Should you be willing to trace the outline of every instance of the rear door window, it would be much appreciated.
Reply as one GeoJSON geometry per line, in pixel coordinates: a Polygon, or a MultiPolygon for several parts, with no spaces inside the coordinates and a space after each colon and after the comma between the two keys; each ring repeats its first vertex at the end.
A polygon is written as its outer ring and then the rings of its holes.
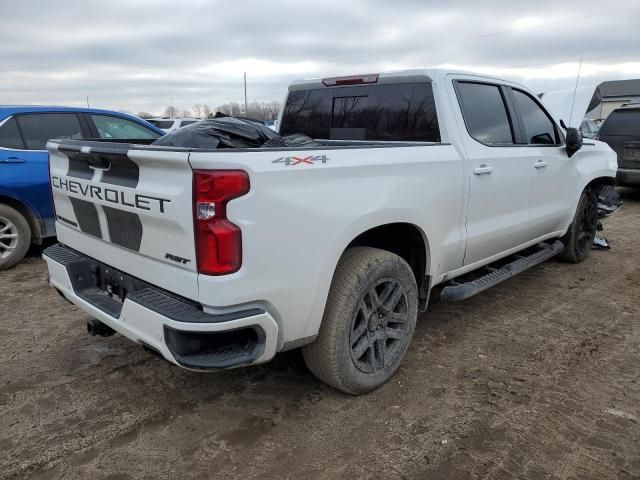
{"type": "Polygon", "coordinates": [[[40,113],[36,114],[25,114],[17,116],[17,121],[24,138],[27,150],[45,150],[47,141],[51,139],[80,139],[84,138],[79,120],[76,114],[72,113],[40,113]]]}
{"type": "Polygon", "coordinates": [[[528,144],[556,145],[560,143],[555,125],[548,115],[537,102],[527,94],[519,90],[512,89],[513,94],[516,105],[523,123],[525,139],[528,144]]]}
{"type": "Polygon", "coordinates": [[[24,149],[25,147],[22,138],[18,129],[16,120],[13,118],[9,118],[0,127],[0,147],[11,149],[24,149]]]}
{"type": "Polygon", "coordinates": [[[498,86],[489,84],[465,82],[457,82],[456,89],[460,105],[469,134],[476,140],[486,145],[497,146],[514,144],[513,134],[503,95],[498,86]]]}
{"type": "Polygon", "coordinates": [[[599,131],[600,138],[607,135],[622,136],[640,136],[640,109],[630,109],[626,110],[616,110],[612,112],[602,125],[599,131]]]}
{"type": "Polygon", "coordinates": [[[284,110],[280,133],[284,135],[296,133],[303,133],[315,138],[347,140],[398,141],[413,141],[440,142],[440,134],[434,98],[430,82],[416,83],[342,87],[295,91],[290,92],[284,110]]]}
{"type": "Polygon", "coordinates": [[[106,115],[90,114],[98,131],[100,139],[129,139],[133,140],[140,139],[155,139],[160,137],[160,135],[146,127],[129,120],[113,116],[106,115]]]}

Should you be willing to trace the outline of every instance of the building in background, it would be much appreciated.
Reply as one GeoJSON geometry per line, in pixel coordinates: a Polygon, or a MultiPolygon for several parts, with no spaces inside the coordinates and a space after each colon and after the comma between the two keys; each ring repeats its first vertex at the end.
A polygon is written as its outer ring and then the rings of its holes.
{"type": "MultiPolygon", "coordinates": [[[[606,81],[600,84],[597,88],[594,96],[599,95],[599,102],[597,106],[587,112],[587,118],[595,120],[604,119],[615,109],[624,104],[631,103],[640,103],[640,79],[632,79],[628,80],[606,81]]],[[[592,101],[591,104],[597,103],[592,101]]]]}

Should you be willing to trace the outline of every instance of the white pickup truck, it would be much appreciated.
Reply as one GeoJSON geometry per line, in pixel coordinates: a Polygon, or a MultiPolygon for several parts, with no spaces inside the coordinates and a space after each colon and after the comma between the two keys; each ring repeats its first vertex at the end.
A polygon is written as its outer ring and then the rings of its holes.
{"type": "Polygon", "coordinates": [[[485,76],[431,69],[293,82],[280,119],[280,134],[302,132],[317,140],[315,147],[206,150],[52,139],[48,146],[59,243],[44,250],[52,287],[96,319],[88,323],[90,333],[108,335],[116,331],[178,365],[193,370],[213,370],[266,362],[280,351],[301,347],[309,369],[326,383],[352,395],[368,392],[388,380],[397,370],[409,346],[418,313],[425,310],[433,286],[446,301],[462,300],[557,254],[569,262],[582,262],[590,252],[597,225],[597,191],[614,182],[617,157],[607,145],[596,141],[584,142],[576,129],[562,129],[533,93],[521,85],[485,76]]]}

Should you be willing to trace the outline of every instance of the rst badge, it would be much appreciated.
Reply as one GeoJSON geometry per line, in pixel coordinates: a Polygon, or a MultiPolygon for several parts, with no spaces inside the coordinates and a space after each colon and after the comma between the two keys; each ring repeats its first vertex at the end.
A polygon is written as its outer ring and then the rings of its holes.
{"type": "Polygon", "coordinates": [[[281,157],[277,159],[272,161],[272,163],[283,163],[286,167],[290,166],[305,165],[326,164],[330,159],[325,155],[318,155],[314,156],[312,155],[310,156],[293,156],[281,157]]]}

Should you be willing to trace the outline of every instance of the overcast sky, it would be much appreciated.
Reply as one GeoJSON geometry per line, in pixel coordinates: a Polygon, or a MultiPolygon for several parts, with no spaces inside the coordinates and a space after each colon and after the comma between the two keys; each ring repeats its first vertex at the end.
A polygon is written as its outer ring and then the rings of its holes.
{"type": "Polygon", "coordinates": [[[499,75],[520,81],[537,92],[574,87],[580,57],[584,58],[580,84],[584,85],[610,79],[640,78],[640,3],[636,0],[542,0],[519,2],[512,0],[399,0],[247,1],[80,0],[41,1],[0,0],[0,103],[84,105],[88,95],[91,106],[135,112],[161,113],[171,100],[176,107],[189,109],[194,103],[207,103],[213,107],[228,101],[243,101],[242,74],[247,71],[249,100],[282,100],[288,83],[294,79],[428,66],[450,66],[499,75]]]}

